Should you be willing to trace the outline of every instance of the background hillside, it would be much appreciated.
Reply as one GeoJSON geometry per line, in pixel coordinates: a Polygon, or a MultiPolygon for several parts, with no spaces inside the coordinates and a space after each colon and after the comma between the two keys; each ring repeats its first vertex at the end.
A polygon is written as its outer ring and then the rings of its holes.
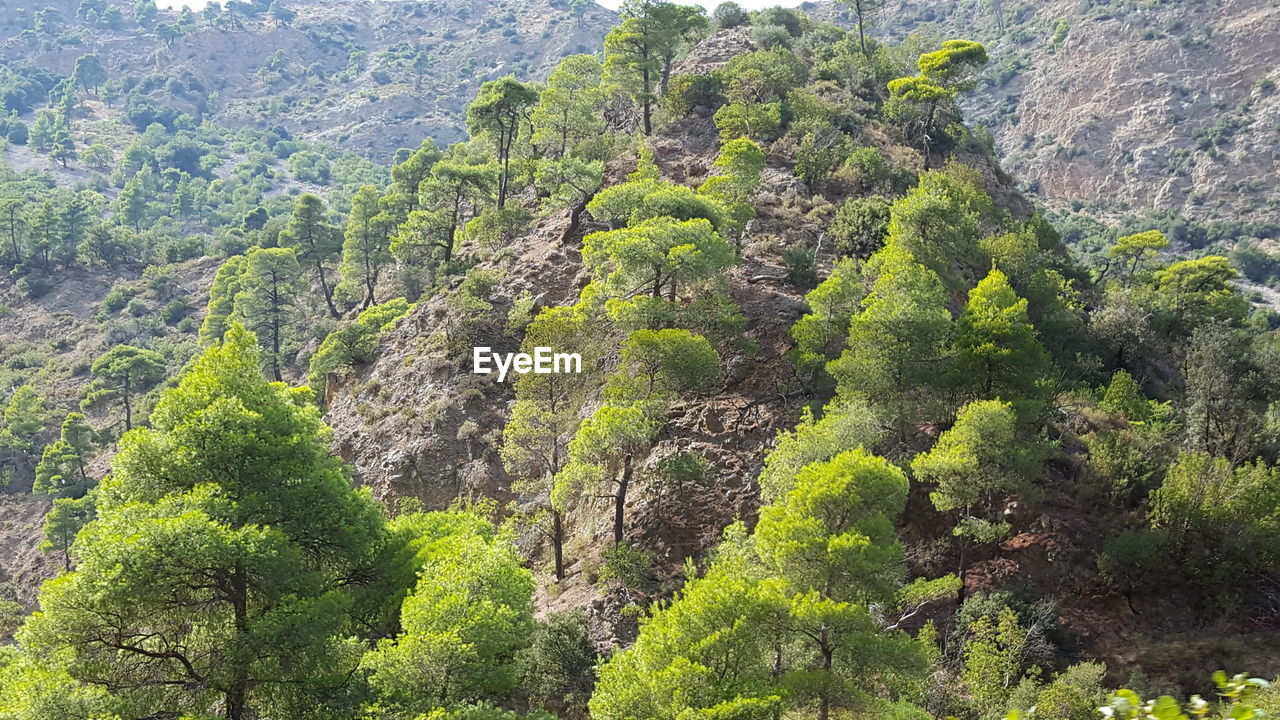
{"type": "Polygon", "coordinates": [[[1273,235],[1280,216],[1280,197],[1275,178],[1280,168],[1280,43],[1280,8],[1264,0],[1126,2],[1119,0],[1024,2],[957,0],[946,2],[889,2],[886,6],[880,32],[899,39],[913,32],[931,36],[973,37],[986,43],[993,59],[980,90],[965,100],[966,116],[992,130],[1005,168],[1016,174],[1030,195],[1061,211],[1086,211],[1090,216],[1111,219],[1154,212],[1174,213],[1197,225],[1253,223],[1239,233],[1273,235]]]}
{"type": "Polygon", "coordinates": [[[414,146],[430,135],[443,145],[465,137],[465,107],[482,82],[511,73],[523,78],[543,78],[561,57],[595,48],[617,15],[595,4],[512,0],[463,0],[452,2],[296,2],[277,15],[233,2],[231,12],[214,9],[188,15],[165,11],[139,26],[130,8],[117,9],[119,20],[104,19],[101,12],[89,23],[77,0],[34,5],[8,0],[0,6],[0,58],[7,62],[22,61],[56,74],[70,74],[78,57],[96,53],[116,78],[131,77],[145,89],[129,98],[148,98],[161,116],[170,109],[231,127],[281,128],[298,139],[319,141],[384,163],[399,147],[414,146]]]}

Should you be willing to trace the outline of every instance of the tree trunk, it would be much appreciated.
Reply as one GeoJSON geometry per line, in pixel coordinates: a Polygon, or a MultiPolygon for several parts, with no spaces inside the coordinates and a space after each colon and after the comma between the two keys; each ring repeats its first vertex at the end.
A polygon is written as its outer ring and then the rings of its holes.
{"type": "Polygon", "coordinates": [[[626,498],[633,470],[633,457],[630,453],[624,457],[622,470],[618,484],[618,489],[615,498],[614,527],[614,544],[622,543],[624,538],[624,518],[626,498]]]}
{"type": "Polygon", "coordinates": [[[273,379],[277,382],[283,381],[280,365],[281,335],[281,322],[277,316],[272,325],[272,371],[273,379]]]}
{"type": "Polygon", "coordinates": [[[21,263],[21,255],[16,233],[16,221],[11,214],[10,223],[10,238],[13,251],[15,264],[17,263],[21,263]]]}
{"type": "MultiPolygon", "coordinates": [[[[226,717],[230,720],[246,720],[248,679],[243,665],[236,661],[231,681],[226,692],[226,717]]],[[[231,578],[234,619],[238,639],[244,639],[248,634],[247,584],[242,565],[238,562],[231,578]]]]}
{"type": "Polygon", "coordinates": [[[833,650],[827,642],[828,632],[824,627],[821,636],[820,648],[822,655],[822,668],[826,674],[819,698],[818,720],[828,720],[830,713],[830,689],[829,685],[833,662],[833,650]]]}
{"type": "Polygon", "coordinates": [[[857,22],[860,44],[860,49],[865,58],[867,52],[865,38],[864,24],[866,11],[863,7],[863,3],[859,1],[855,3],[854,9],[857,16],[857,22]]]}
{"type": "Polygon", "coordinates": [[[591,200],[595,197],[596,193],[592,192],[573,207],[571,211],[568,225],[561,235],[560,242],[565,243],[580,230],[582,214],[591,200]]]}
{"type": "Polygon", "coordinates": [[[373,267],[370,254],[366,254],[366,273],[365,275],[367,292],[361,309],[366,309],[376,303],[375,291],[377,279],[375,268],[373,267]]]}
{"type": "Polygon", "coordinates": [[[643,91],[644,99],[642,103],[643,119],[643,131],[646,136],[652,135],[651,114],[651,81],[649,69],[646,67],[642,72],[643,91]]]}
{"type": "Polygon", "coordinates": [[[497,200],[497,208],[502,209],[505,203],[509,169],[509,159],[511,139],[505,128],[499,120],[498,159],[501,166],[497,200]]]}
{"type": "Polygon", "coordinates": [[[315,266],[329,312],[334,319],[340,318],[340,313],[337,311],[332,298],[332,291],[328,285],[323,266],[318,257],[315,262],[315,266]]]}
{"type": "Polygon", "coordinates": [[[561,514],[558,510],[552,509],[552,539],[556,580],[564,580],[563,539],[563,523],[561,514]]]}
{"type": "Polygon", "coordinates": [[[131,416],[131,402],[130,398],[131,390],[131,383],[128,375],[126,373],[123,383],[123,398],[125,413],[126,432],[132,429],[131,416]]]}

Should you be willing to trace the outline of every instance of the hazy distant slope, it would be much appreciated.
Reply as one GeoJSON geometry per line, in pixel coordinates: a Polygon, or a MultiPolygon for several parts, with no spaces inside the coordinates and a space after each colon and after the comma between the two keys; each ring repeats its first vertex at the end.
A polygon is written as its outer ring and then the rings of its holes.
{"type": "Polygon", "coordinates": [[[523,79],[542,78],[563,55],[594,50],[617,16],[592,3],[576,17],[565,2],[540,0],[431,0],[427,2],[336,2],[328,0],[291,0],[282,4],[296,16],[284,20],[264,11],[226,13],[194,13],[176,38],[164,38],[166,25],[183,25],[177,13],[167,11],[138,23],[131,3],[99,2],[120,12],[118,26],[77,16],[79,0],[55,0],[47,5],[55,12],[36,21],[40,12],[14,0],[0,0],[0,62],[24,60],[56,73],[69,74],[79,56],[96,52],[112,77],[129,76],[153,86],[154,102],[188,112],[207,111],[216,122],[233,126],[280,126],[296,137],[322,141],[384,161],[398,147],[415,146],[428,134],[443,143],[463,138],[464,107],[482,82],[511,72],[523,79]],[[426,57],[414,70],[419,51],[426,57]]]}

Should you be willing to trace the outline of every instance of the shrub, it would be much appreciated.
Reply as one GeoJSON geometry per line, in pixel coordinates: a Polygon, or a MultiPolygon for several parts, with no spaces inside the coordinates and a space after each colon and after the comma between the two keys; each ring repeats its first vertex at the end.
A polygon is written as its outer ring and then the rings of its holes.
{"type": "Polygon", "coordinates": [[[725,86],[723,75],[714,74],[688,74],[675,76],[670,82],[668,91],[659,99],[659,107],[676,117],[684,116],[697,107],[705,107],[713,111],[723,105],[725,101],[723,93],[725,86]]]}
{"type": "Polygon", "coordinates": [[[865,260],[884,245],[889,222],[891,202],[883,196],[853,197],[840,206],[832,223],[829,232],[839,252],[844,255],[865,260]]]}
{"type": "Polygon", "coordinates": [[[188,302],[186,298],[179,298],[170,302],[164,306],[161,312],[161,318],[167,325],[174,326],[185,318],[189,310],[188,302]]]}
{"type": "Polygon", "coordinates": [[[624,542],[619,542],[603,552],[605,562],[598,575],[598,583],[604,584],[614,580],[627,589],[644,590],[652,586],[655,580],[652,557],[648,552],[631,546],[624,542]]]}
{"type": "Polygon", "coordinates": [[[28,127],[23,121],[16,121],[10,125],[6,137],[9,142],[15,145],[26,145],[29,139],[29,132],[28,127]]]}
{"type": "Polygon", "coordinates": [[[817,284],[816,261],[814,252],[803,246],[792,246],[783,250],[782,255],[783,263],[787,270],[787,281],[799,288],[806,290],[814,288],[817,284]]]}
{"type": "Polygon", "coordinates": [[[1158,530],[1143,529],[1139,530],[1126,530],[1106,540],[1098,560],[1098,568],[1103,578],[1114,588],[1125,595],[1132,610],[1136,611],[1133,601],[1135,595],[1159,588],[1168,576],[1168,534],[1158,530]]]}
{"type": "Polygon", "coordinates": [[[48,279],[38,276],[27,276],[19,279],[15,284],[17,290],[26,299],[33,300],[41,297],[48,293],[52,288],[52,284],[48,279]]]}
{"type": "Polygon", "coordinates": [[[590,637],[586,613],[580,610],[552,613],[535,628],[530,644],[520,655],[524,678],[522,686],[527,688],[533,701],[544,706],[559,707],[574,711],[567,717],[586,717],[586,706],[594,685],[596,654],[590,637]]]}
{"type": "Polygon", "coordinates": [[[771,49],[777,47],[789,47],[792,37],[784,26],[773,25],[758,25],[752,28],[752,37],[755,44],[764,49],[771,49]]]}
{"type": "Polygon", "coordinates": [[[715,8],[712,14],[712,18],[718,28],[731,28],[741,26],[749,21],[749,17],[742,7],[735,2],[723,2],[715,8]]]}

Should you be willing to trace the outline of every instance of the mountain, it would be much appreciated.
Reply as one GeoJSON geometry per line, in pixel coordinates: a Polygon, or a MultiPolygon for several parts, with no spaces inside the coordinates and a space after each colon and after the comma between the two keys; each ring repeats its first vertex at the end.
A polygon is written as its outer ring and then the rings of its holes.
{"type": "MultiPolygon", "coordinates": [[[[230,2],[201,12],[159,12],[149,0],[6,9],[0,51],[0,718],[225,718],[228,720],[958,720],[1243,719],[1280,711],[1280,317],[1259,284],[1278,282],[1267,217],[1246,193],[1196,174],[1204,193],[1223,193],[1203,216],[1174,193],[1178,174],[1146,162],[1124,171],[1123,157],[1150,122],[1147,68],[1125,68],[1121,53],[1170,69],[1206,60],[1181,56],[1168,67],[1160,31],[1251,68],[1222,82],[1258,100],[1187,121],[1214,126],[1243,106],[1249,121],[1188,158],[1239,185],[1266,162],[1243,150],[1268,140],[1253,114],[1271,112],[1266,85],[1248,76],[1261,61],[1228,17],[1264,28],[1271,8],[1228,1],[1201,8],[1217,30],[1208,38],[1174,25],[1129,39],[1125,23],[1183,17],[1181,6],[891,2],[876,12],[869,42],[850,31],[847,5],[744,11],[729,3],[711,15],[660,0],[626,4],[621,17],[578,1],[230,2]],[[1099,141],[1094,153],[1017,155],[1014,128],[1076,127],[1067,99],[1088,109],[1072,143],[1099,141]]],[[[1199,136],[1190,128],[1142,142],[1144,158],[1199,136]]]]}
{"type": "Polygon", "coordinates": [[[95,6],[70,0],[44,4],[42,9],[8,0],[0,6],[0,60],[21,61],[60,75],[70,74],[78,57],[96,53],[112,77],[129,76],[142,85],[156,115],[187,113],[231,127],[278,127],[297,139],[318,141],[383,162],[396,150],[434,136],[442,145],[465,137],[465,107],[483,82],[511,73],[529,79],[543,78],[563,55],[593,51],[617,15],[597,5],[551,1],[480,0],[334,3],[304,0],[275,15],[247,3],[230,3],[231,11],[180,15],[173,12],[151,13],[140,26],[130,9],[95,13],[91,21],[84,18],[95,6]]]}
{"type": "Polygon", "coordinates": [[[1280,43],[1280,8],[1264,0],[1157,2],[1058,1],[1027,3],[973,1],[933,2],[894,2],[887,5],[881,30],[888,38],[908,35],[972,37],[986,42],[993,61],[980,89],[966,100],[965,109],[972,122],[990,127],[1005,168],[1017,176],[1032,196],[1061,211],[1086,211],[1094,217],[1117,218],[1154,212],[1175,213],[1194,225],[1245,224],[1240,234],[1273,236],[1280,217],[1280,199],[1274,179],[1280,170],[1280,73],[1280,43]]]}

